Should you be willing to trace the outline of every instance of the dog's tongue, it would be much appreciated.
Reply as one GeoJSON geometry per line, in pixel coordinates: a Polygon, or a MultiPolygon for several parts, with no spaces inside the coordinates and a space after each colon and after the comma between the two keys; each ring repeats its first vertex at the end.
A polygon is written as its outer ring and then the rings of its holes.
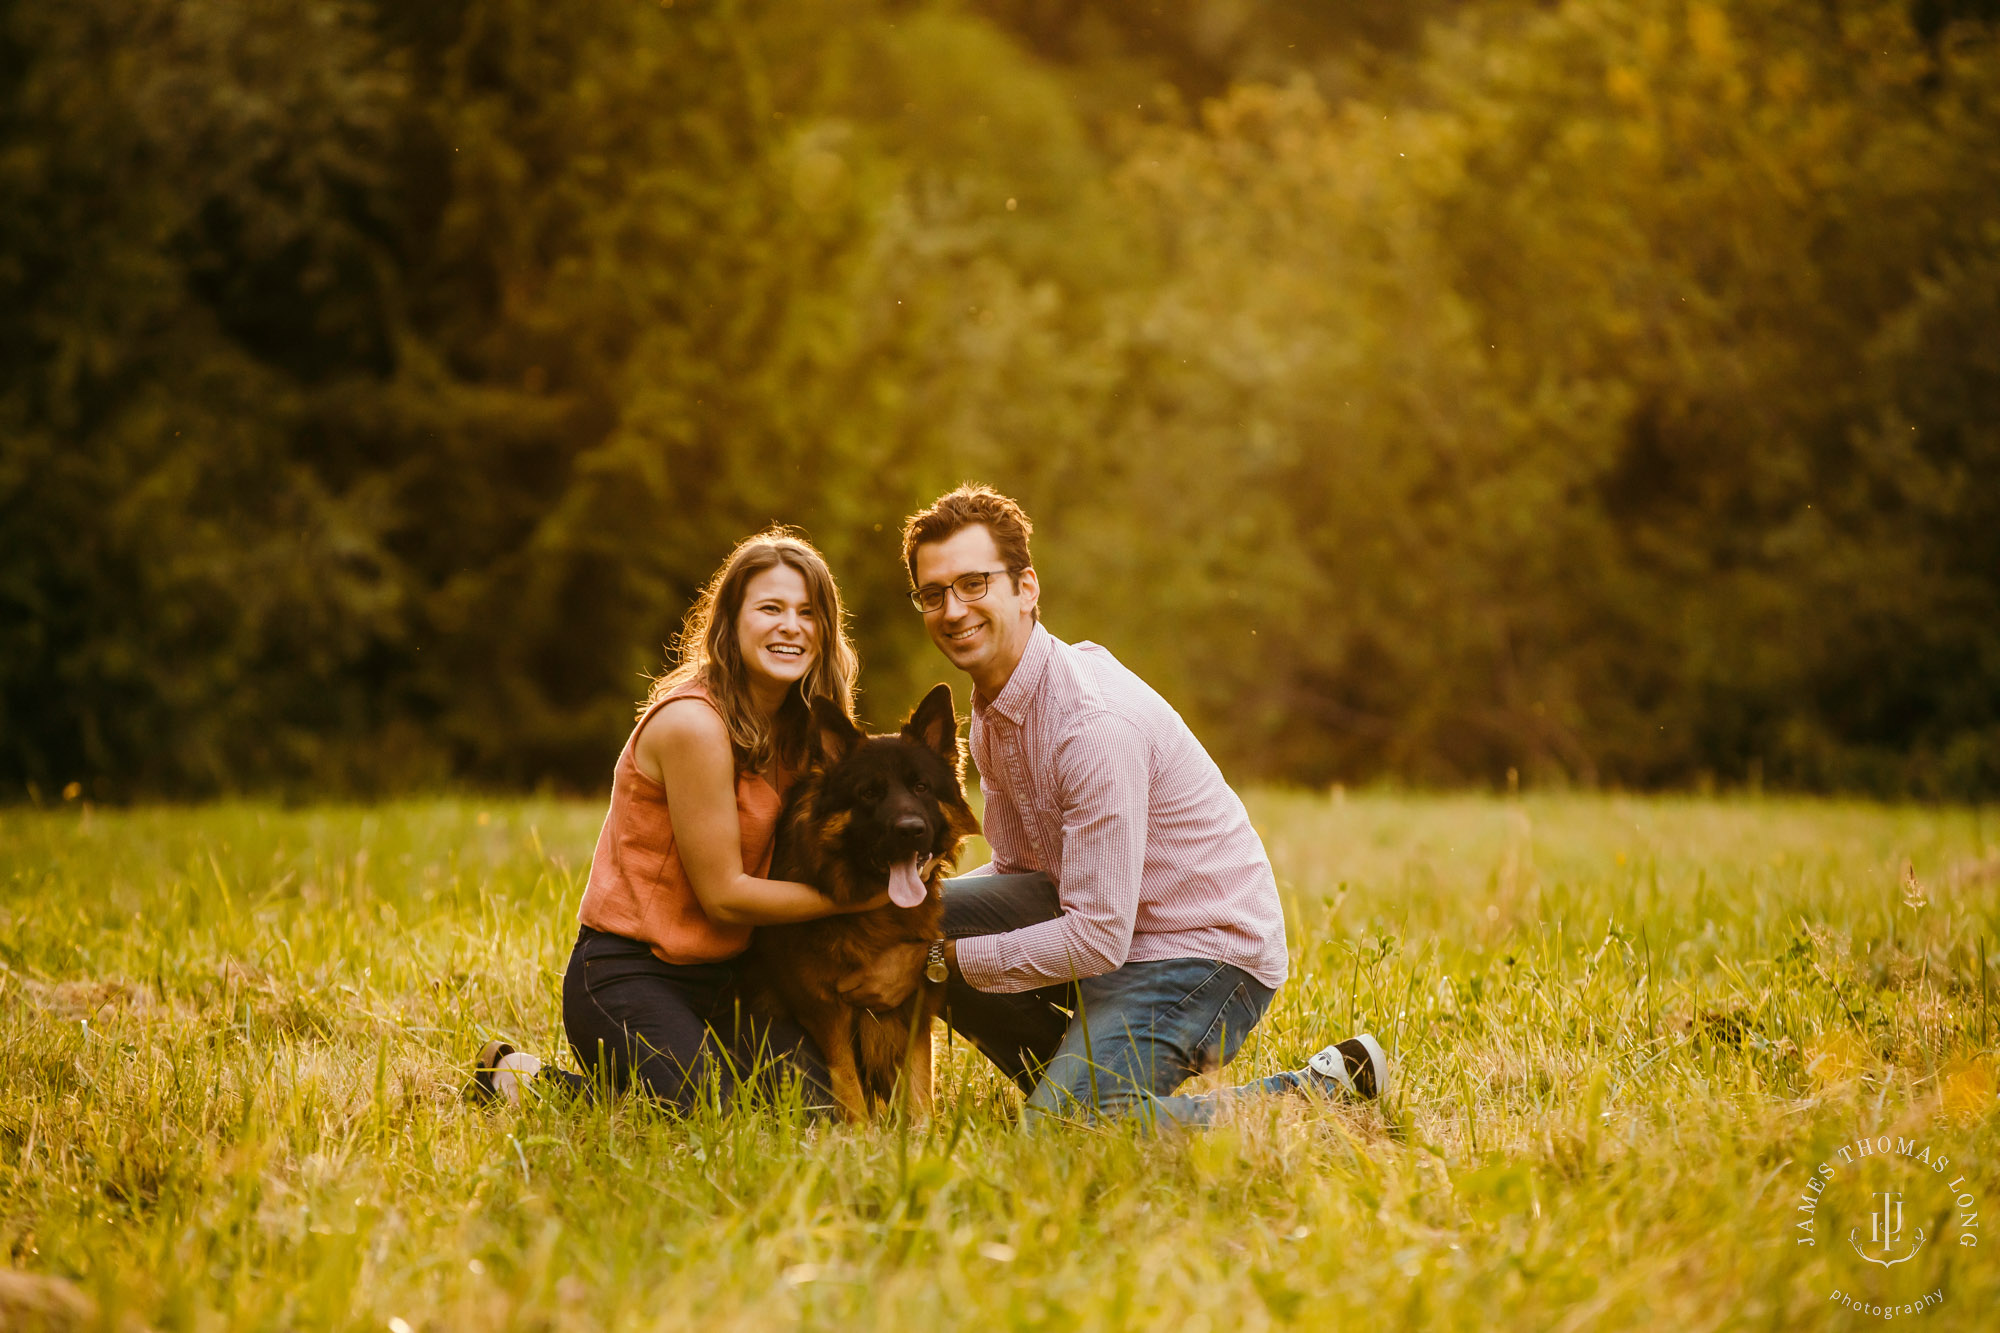
{"type": "Polygon", "coordinates": [[[927,890],[918,873],[923,857],[919,854],[906,861],[892,865],[889,872],[888,893],[892,903],[901,908],[912,908],[920,905],[927,899],[927,890]]]}

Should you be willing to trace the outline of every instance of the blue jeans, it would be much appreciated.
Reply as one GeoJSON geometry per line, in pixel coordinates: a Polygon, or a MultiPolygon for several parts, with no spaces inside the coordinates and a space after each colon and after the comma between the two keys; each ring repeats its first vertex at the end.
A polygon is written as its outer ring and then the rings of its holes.
{"type": "MultiPolygon", "coordinates": [[[[1154,1124],[1207,1125],[1226,1102],[1243,1096],[1297,1090],[1302,1078],[1290,1072],[1213,1094],[1176,1096],[1172,1091],[1197,1073],[1227,1064],[1266,1010],[1275,992],[1232,965],[1202,958],[1131,962],[1102,976],[1016,993],[982,992],[955,976],[947,986],[945,1019],[1028,1093],[1027,1116],[1030,1123],[1052,1116],[1078,1118],[1141,1117],[1154,1124]]],[[[944,881],[944,932],[952,939],[997,934],[1055,918],[1061,913],[1055,884],[1046,874],[968,876],[944,881]]]]}

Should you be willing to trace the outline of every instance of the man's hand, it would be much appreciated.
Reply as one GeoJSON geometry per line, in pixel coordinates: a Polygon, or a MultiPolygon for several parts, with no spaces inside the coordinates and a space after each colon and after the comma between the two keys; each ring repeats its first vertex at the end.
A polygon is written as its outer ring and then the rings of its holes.
{"type": "Polygon", "coordinates": [[[914,992],[921,978],[928,946],[925,941],[912,941],[888,946],[866,965],[841,977],[837,987],[843,1000],[871,1010],[892,1009],[899,1005],[914,992]]]}

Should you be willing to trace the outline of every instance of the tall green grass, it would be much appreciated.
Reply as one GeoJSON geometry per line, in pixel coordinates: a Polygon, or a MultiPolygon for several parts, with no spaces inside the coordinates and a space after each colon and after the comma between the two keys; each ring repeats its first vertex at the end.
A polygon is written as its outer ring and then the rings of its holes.
{"type": "Polygon", "coordinates": [[[0,1253],[15,1271],[66,1279],[102,1325],[174,1328],[809,1328],[1842,1327],[1866,1322],[1828,1294],[1945,1291],[1930,1326],[1987,1327],[2000,1294],[2000,1238],[1930,1246],[1902,1268],[1869,1268],[1843,1247],[1797,1245],[1796,1208],[1813,1165],[1865,1132],[1919,1136],[1948,1153],[1985,1210],[2000,1210],[1992,1049],[2000,1040],[2000,818],[1989,812],[1763,800],[1346,797],[1262,791],[1249,800],[1286,892],[1294,976],[1221,1084],[1296,1065],[1327,1040],[1369,1028],[1395,1053],[1399,1088],[1379,1106],[1260,1100],[1208,1134],[1156,1137],[1124,1127],[1022,1133],[1013,1091],[962,1044],[940,1045],[939,1112],[931,1123],[828,1128],[785,1109],[674,1120],[638,1102],[487,1112],[460,1097],[472,1053],[493,1033],[550,1054],[562,1050],[558,987],[600,807],[552,803],[0,813],[0,1253]]]}

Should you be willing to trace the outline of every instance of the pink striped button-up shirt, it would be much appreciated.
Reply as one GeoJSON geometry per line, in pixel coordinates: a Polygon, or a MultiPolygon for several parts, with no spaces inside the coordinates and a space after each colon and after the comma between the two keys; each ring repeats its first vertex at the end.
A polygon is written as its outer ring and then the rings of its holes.
{"type": "Polygon", "coordinates": [[[1283,917],[1270,863],[1241,801],[1181,717],[1165,700],[1097,644],[1066,644],[1038,625],[1010,681],[991,702],[974,695],[970,746],[985,798],[984,832],[995,853],[991,872],[1046,871],[1057,883],[1063,913],[1056,919],[997,935],[961,939],[956,946],[957,965],[968,982],[980,990],[1010,992],[1104,974],[1129,962],[1195,957],[1233,964],[1275,990],[1288,971],[1283,917]]]}

